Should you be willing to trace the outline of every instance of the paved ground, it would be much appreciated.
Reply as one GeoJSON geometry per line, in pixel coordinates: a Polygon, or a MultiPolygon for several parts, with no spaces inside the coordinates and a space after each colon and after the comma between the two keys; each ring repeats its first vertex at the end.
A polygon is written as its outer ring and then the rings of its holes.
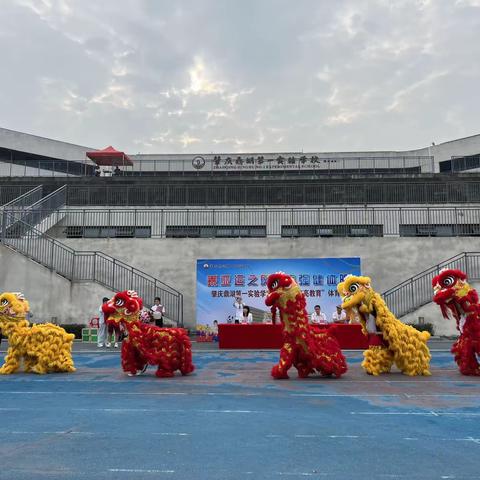
{"type": "MultiPolygon", "coordinates": [[[[117,351],[113,346],[109,348],[104,347],[99,349],[95,343],[84,343],[79,340],[75,340],[74,343],[73,351],[77,353],[113,353],[117,351]]],[[[434,351],[439,350],[449,351],[453,342],[452,339],[437,337],[433,337],[428,341],[429,348],[434,351]]],[[[212,342],[197,342],[192,338],[192,346],[194,351],[219,351],[218,347],[218,343],[212,342]]],[[[3,339],[0,345],[0,353],[5,353],[8,347],[8,340],[3,339]]]]}
{"type": "Polygon", "coordinates": [[[154,478],[200,480],[309,478],[342,479],[480,479],[480,379],[460,376],[448,351],[434,351],[432,365],[433,377],[410,378],[394,373],[377,378],[366,376],[360,368],[361,352],[347,352],[350,370],[342,379],[311,378],[300,381],[293,372],[291,380],[273,381],[268,374],[278,356],[278,352],[232,352],[200,350],[205,346],[195,345],[196,372],[188,377],[157,379],[150,370],[142,377],[129,378],[120,371],[118,352],[89,353],[75,344],[77,373],[40,376],[22,374],[0,377],[0,479],[150,479],[154,478]]]}

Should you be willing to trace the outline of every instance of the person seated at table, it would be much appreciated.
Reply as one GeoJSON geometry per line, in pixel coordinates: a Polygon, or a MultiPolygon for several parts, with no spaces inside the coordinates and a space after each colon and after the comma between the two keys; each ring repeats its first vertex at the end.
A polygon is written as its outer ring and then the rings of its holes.
{"type": "Polygon", "coordinates": [[[321,313],[321,309],[320,305],[315,305],[314,310],[314,311],[311,315],[311,319],[310,317],[311,324],[320,325],[324,324],[322,325],[328,324],[327,318],[325,314],[322,311],[321,313]]]}
{"type": "Polygon", "coordinates": [[[332,318],[332,322],[335,323],[341,323],[343,324],[348,323],[346,311],[342,310],[341,304],[336,306],[336,311],[333,313],[332,318]]]}
{"type": "Polygon", "coordinates": [[[351,310],[347,316],[347,323],[350,324],[360,324],[360,318],[358,312],[351,310]]]}
{"type": "Polygon", "coordinates": [[[247,306],[243,306],[243,314],[241,319],[241,323],[244,324],[252,324],[253,322],[253,318],[251,313],[250,312],[250,308],[247,306]]]}

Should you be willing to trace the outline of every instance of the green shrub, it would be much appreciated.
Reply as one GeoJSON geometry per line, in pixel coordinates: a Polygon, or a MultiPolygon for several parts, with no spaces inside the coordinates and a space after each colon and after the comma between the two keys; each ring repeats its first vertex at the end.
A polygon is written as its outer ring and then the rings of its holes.
{"type": "Polygon", "coordinates": [[[415,324],[411,324],[409,325],[420,331],[428,331],[433,337],[434,333],[434,329],[433,324],[429,323],[420,323],[422,324],[417,323],[415,324]]]}
{"type": "Polygon", "coordinates": [[[71,333],[75,335],[75,339],[81,339],[82,337],[82,329],[87,327],[85,325],[81,324],[68,324],[64,325],[58,325],[61,327],[65,329],[67,333],[71,333]]]}

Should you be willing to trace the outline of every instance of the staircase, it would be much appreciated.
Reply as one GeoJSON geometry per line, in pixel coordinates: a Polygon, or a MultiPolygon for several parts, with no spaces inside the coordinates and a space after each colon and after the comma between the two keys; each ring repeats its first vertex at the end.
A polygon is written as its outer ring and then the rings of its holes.
{"type": "Polygon", "coordinates": [[[431,282],[433,278],[444,268],[451,269],[460,269],[466,273],[470,281],[480,280],[480,252],[463,252],[440,263],[408,279],[383,293],[383,296],[391,311],[399,318],[412,312],[432,301],[433,293],[431,282]]]}
{"type": "Polygon", "coordinates": [[[175,321],[179,326],[183,326],[183,295],[167,284],[115,258],[98,251],[78,251],[71,248],[46,234],[39,228],[46,219],[53,216],[58,209],[65,205],[66,191],[65,185],[43,198],[40,186],[1,207],[1,244],[21,254],[72,282],[95,282],[113,291],[136,290],[143,299],[153,302],[154,297],[160,297],[167,313],[167,317],[175,321]]]}
{"type": "Polygon", "coordinates": [[[6,225],[7,232],[17,228],[17,234],[21,234],[21,229],[28,225],[36,228],[45,232],[65,217],[65,213],[61,209],[66,206],[67,186],[65,185],[45,196],[43,196],[42,186],[37,187],[2,207],[2,225],[6,225]],[[20,219],[23,223],[17,223],[20,219]]]}

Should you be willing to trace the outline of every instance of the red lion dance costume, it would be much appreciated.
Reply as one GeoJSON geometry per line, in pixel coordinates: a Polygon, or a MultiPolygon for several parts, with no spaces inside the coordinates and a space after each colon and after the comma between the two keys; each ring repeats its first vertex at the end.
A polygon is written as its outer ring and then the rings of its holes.
{"type": "Polygon", "coordinates": [[[450,313],[456,321],[457,328],[461,334],[452,347],[451,352],[455,355],[455,360],[462,374],[480,376],[480,367],[477,356],[480,356],[480,306],[477,291],[467,283],[467,275],[459,270],[446,269],[441,271],[439,275],[433,278],[432,283],[434,290],[433,301],[440,306],[444,318],[448,318],[450,313]]]}
{"type": "Polygon", "coordinates": [[[123,370],[130,375],[137,375],[143,373],[149,365],[157,365],[156,377],[173,377],[176,370],[180,370],[183,376],[195,371],[192,362],[191,342],[183,328],[161,328],[140,322],[139,317],[143,302],[135,291],[125,291],[116,294],[110,301],[103,305],[102,309],[110,323],[124,323],[129,336],[123,341],[121,354],[123,370]]]}
{"type": "Polygon", "coordinates": [[[281,272],[270,275],[267,280],[268,294],[265,301],[266,305],[271,307],[273,323],[275,323],[276,310],[280,310],[280,317],[283,328],[283,345],[281,350],[279,363],[272,368],[271,375],[276,379],[282,379],[289,378],[287,372],[293,364],[297,368],[299,377],[304,378],[313,372],[317,371],[324,375],[334,375],[338,378],[347,371],[347,364],[336,339],[329,333],[316,330],[308,323],[305,296],[291,276],[281,272]]]}

